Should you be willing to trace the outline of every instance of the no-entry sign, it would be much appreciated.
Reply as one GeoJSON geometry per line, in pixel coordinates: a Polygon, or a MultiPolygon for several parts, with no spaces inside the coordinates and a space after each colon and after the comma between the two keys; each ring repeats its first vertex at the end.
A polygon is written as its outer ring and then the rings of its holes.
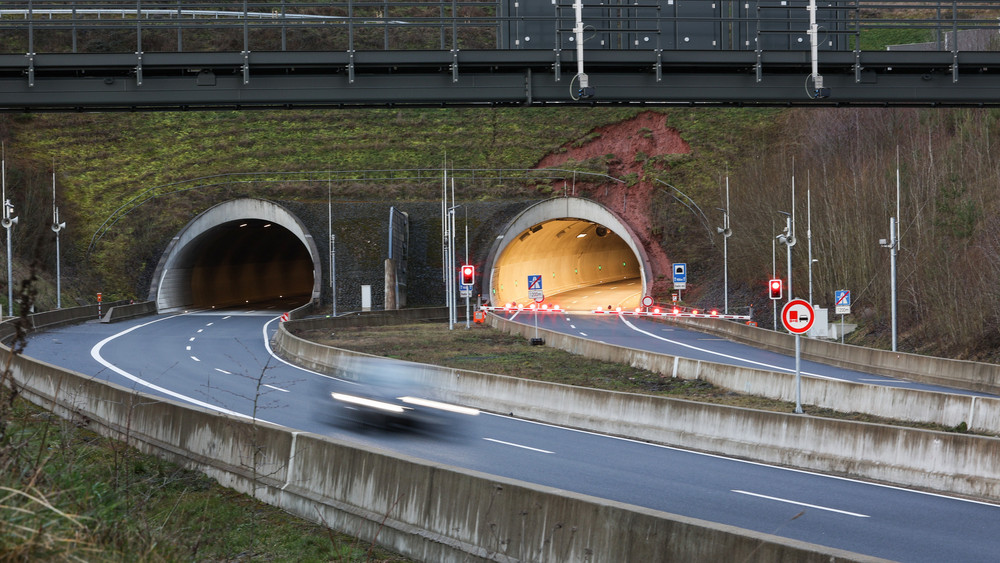
{"type": "Polygon", "coordinates": [[[800,299],[795,299],[790,301],[782,308],[781,315],[783,326],[790,332],[794,334],[802,334],[808,331],[812,326],[814,319],[814,313],[812,307],[807,301],[800,299]]]}

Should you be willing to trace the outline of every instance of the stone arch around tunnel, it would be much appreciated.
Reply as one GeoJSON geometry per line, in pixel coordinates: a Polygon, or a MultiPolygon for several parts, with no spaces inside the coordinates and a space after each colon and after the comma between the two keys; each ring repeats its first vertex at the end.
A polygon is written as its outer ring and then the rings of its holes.
{"type": "Polygon", "coordinates": [[[541,274],[544,293],[550,295],[588,285],[596,285],[623,278],[639,279],[634,301],[623,305],[638,306],[641,296],[647,295],[651,285],[652,268],[649,258],[631,227],[609,209],[596,202],[581,198],[565,197],[551,199],[532,205],[514,217],[496,238],[485,263],[487,274],[481,282],[490,303],[498,305],[514,301],[528,303],[527,278],[529,274],[541,274]]]}
{"type": "Polygon", "coordinates": [[[301,220],[282,206],[265,200],[247,198],[221,203],[205,211],[182,228],[171,240],[162,255],[153,276],[149,299],[156,302],[158,311],[169,311],[189,307],[223,306],[291,297],[318,300],[323,275],[319,252],[313,238],[301,220]]]}

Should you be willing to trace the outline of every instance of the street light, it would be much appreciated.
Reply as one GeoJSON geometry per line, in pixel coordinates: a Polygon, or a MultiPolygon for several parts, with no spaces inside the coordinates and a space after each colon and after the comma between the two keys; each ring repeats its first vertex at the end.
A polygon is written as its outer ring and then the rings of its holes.
{"type": "Polygon", "coordinates": [[[723,235],[724,241],[724,313],[728,315],[728,239],[732,234],[729,221],[729,180],[727,176],[726,185],[726,209],[716,208],[723,212],[723,226],[716,228],[717,232],[723,235]]]}
{"type": "Polygon", "coordinates": [[[14,209],[10,201],[6,197],[6,180],[5,149],[0,148],[0,181],[0,199],[3,203],[3,209],[2,220],[0,220],[0,226],[6,229],[7,262],[8,308],[8,315],[13,317],[13,300],[12,259],[11,229],[18,221],[18,217],[11,217],[14,209]]]}
{"type": "Polygon", "coordinates": [[[898,241],[895,218],[891,216],[889,225],[890,235],[890,239],[879,239],[879,245],[890,250],[891,286],[891,317],[892,349],[893,353],[897,351],[897,279],[896,260],[898,249],[898,241]]]}
{"type": "Polygon", "coordinates": [[[779,213],[786,215],[786,228],[776,238],[779,243],[786,245],[787,281],[787,289],[788,301],[793,300],[792,289],[792,272],[791,249],[797,242],[794,235],[792,219],[790,214],[779,210],[779,213]]]}
{"type": "Polygon", "coordinates": [[[57,282],[56,291],[57,301],[56,308],[61,310],[61,283],[60,260],[60,241],[59,232],[66,226],[66,222],[60,222],[58,208],[55,201],[56,193],[55,171],[53,166],[52,180],[53,182],[53,222],[50,229],[55,233],[56,249],[56,270],[57,282]]]}

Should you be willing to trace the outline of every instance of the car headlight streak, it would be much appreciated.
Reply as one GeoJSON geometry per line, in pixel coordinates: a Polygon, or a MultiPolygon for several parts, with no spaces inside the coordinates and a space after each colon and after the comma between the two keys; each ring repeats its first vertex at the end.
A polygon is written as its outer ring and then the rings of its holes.
{"type": "Polygon", "coordinates": [[[406,396],[398,398],[403,402],[409,404],[442,410],[455,413],[474,416],[479,414],[478,409],[469,408],[417,397],[406,396]]]}
{"type": "Polygon", "coordinates": [[[396,413],[405,413],[406,407],[366,398],[337,393],[331,393],[332,397],[336,400],[344,402],[396,413]]]}

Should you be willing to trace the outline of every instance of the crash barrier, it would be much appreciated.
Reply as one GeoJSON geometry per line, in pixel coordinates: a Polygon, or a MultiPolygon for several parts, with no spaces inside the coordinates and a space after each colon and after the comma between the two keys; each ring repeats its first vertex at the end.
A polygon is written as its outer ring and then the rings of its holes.
{"type": "MultiPolygon", "coordinates": [[[[883,386],[803,376],[801,380],[802,403],[846,413],[860,413],[901,421],[937,424],[948,427],[962,427],[977,432],[1000,434],[1000,398],[984,397],[883,386]]],[[[792,402],[796,400],[795,373],[742,368],[624,348],[554,332],[540,331],[548,335],[544,339],[550,346],[599,360],[627,364],[668,376],[706,381],[718,387],[745,394],[792,402]]],[[[529,338],[535,335],[534,327],[500,318],[494,318],[494,327],[529,338]]]]}
{"type": "Polygon", "coordinates": [[[229,487],[302,517],[423,561],[745,561],[756,562],[787,561],[807,562],[874,561],[878,559],[820,546],[438,464],[257,421],[230,416],[142,393],[66,370],[23,356],[14,356],[11,367],[16,384],[23,387],[22,396],[82,426],[203,473],[229,487]]]}
{"type": "MultiPolygon", "coordinates": [[[[957,360],[868,348],[809,338],[801,338],[801,355],[803,359],[825,363],[845,368],[897,378],[993,394],[1000,394],[1000,365],[977,362],[957,360]]],[[[669,320],[669,322],[703,332],[720,335],[738,342],[751,344],[769,350],[787,354],[794,354],[795,339],[793,335],[749,326],[743,324],[696,319],[669,320]]]]}
{"type": "MultiPolygon", "coordinates": [[[[62,325],[75,323],[98,318],[100,308],[98,304],[88,305],[29,314],[26,318],[26,328],[28,332],[62,325]]],[[[0,342],[9,343],[16,334],[19,317],[9,317],[0,324],[0,342]]],[[[104,308],[113,307],[128,303],[126,300],[104,303],[104,308]]]]}
{"type": "MultiPolygon", "coordinates": [[[[290,319],[294,321],[297,328],[303,330],[308,330],[316,328],[328,329],[345,328],[354,328],[370,326],[383,326],[429,322],[447,322],[448,316],[448,307],[434,307],[381,311],[354,312],[338,316],[316,315],[316,308],[310,304],[290,312],[290,319]]],[[[464,324],[465,314],[465,307],[461,305],[458,309],[458,317],[464,324]]]]}
{"type": "MultiPolygon", "coordinates": [[[[613,392],[426,365],[422,367],[426,383],[441,391],[443,400],[543,422],[787,466],[852,476],[912,487],[1000,500],[1000,439],[723,406],[655,396],[613,392]]],[[[620,362],[655,371],[662,367],[675,366],[678,374],[691,375],[710,372],[747,372],[739,376],[751,380],[768,372],[714,364],[597,343],[577,337],[539,329],[548,345],[602,360],[620,362]]],[[[275,336],[274,349],[294,362],[317,371],[330,371],[360,354],[303,340],[282,327],[275,336]]],[[[515,332],[526,326],[494,317],[490,320],[502,330],[515,332]]]]}
{"type": "Polygon", "coordinates": [[[101,323],[107,323],[116,322],[146,315],[157,313],[155,301],[146,301],[139,303],[129,303],[111,306],[101,319],[101,323]]]}

